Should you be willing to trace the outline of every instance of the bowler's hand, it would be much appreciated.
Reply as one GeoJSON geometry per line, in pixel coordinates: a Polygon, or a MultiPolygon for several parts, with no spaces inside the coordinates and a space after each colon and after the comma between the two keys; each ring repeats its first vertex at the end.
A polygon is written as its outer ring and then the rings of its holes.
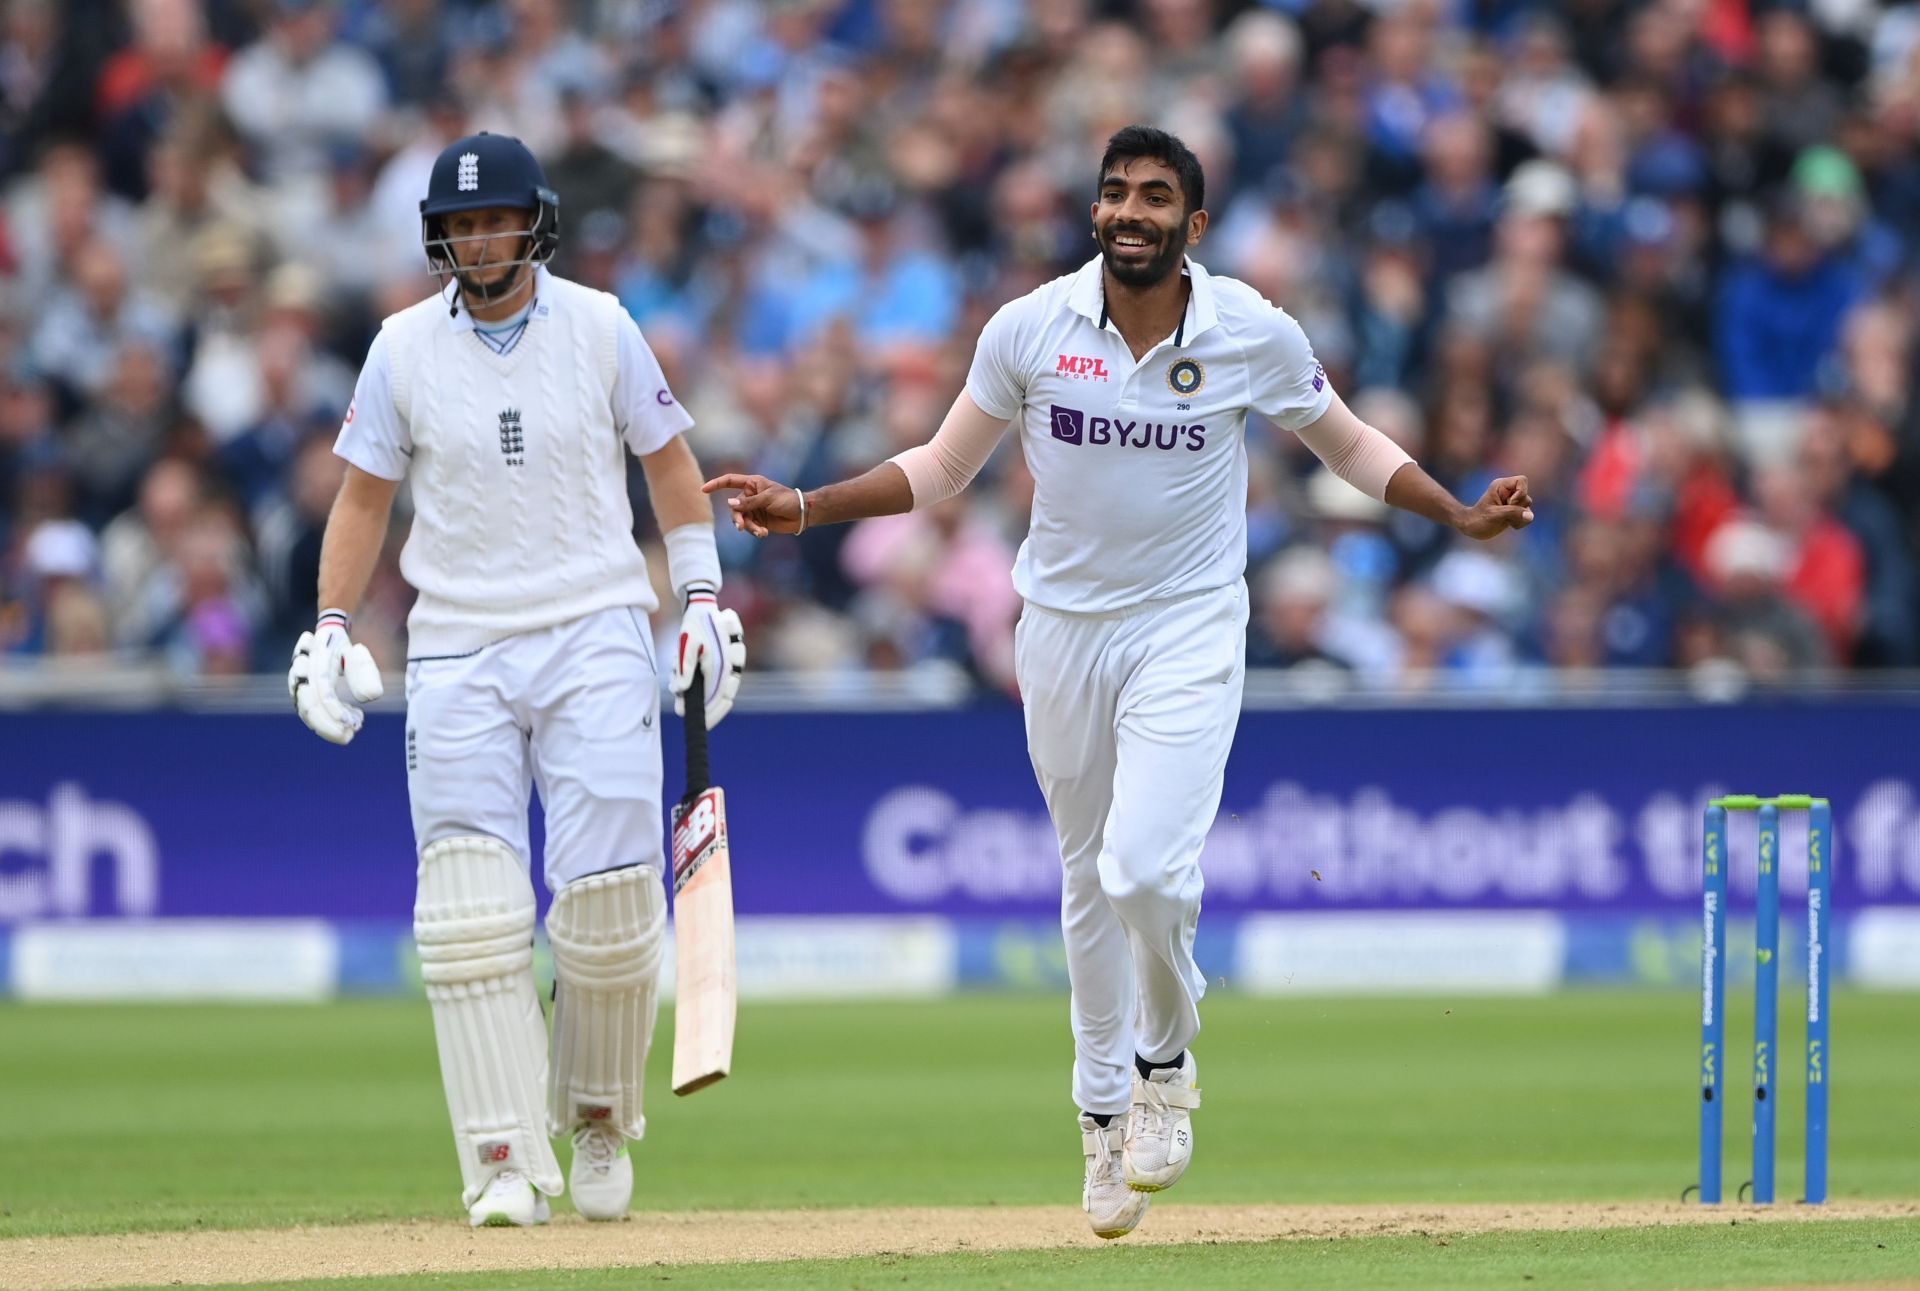
{"type": "Polygon", "coordinates": [[[702,490],[708,494],[732,490],[738,495],[726,499],[734,527],[760,539],[771,533],[796,534],[801,531],[802,510],[798,490],[759,475],[725,474],[705,483],[702,490]]]}
{"type": "Polygon", "coordinates": [[[1490,539],[1511,529],[1516,530],[1528,527],[1534,520],[1533,505],[1525,475],[1497,479],[1491,483],[1482,498],[1462,516],[1455,526],[1463,535],[1481,540],[1490,539]]]}

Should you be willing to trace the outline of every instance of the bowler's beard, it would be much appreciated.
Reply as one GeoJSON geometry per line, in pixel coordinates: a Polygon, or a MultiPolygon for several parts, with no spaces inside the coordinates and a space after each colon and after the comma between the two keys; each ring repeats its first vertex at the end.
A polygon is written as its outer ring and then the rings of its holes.
{"type": "Polygon", "coordinates": [[[1173,232],[1141,227],[1118,227],[1110,225],[1100,232],[1099,240],[1106,270],[1122,285],[1133,288],[1148,288],[1160,283],[1177,270],[1184,251],[1184,240],[1173,232]],[[1137,234],[1157,239],[1147,259],[1128,262],[1117,259],[1111,239],[1119,233],[1137,234]]]}

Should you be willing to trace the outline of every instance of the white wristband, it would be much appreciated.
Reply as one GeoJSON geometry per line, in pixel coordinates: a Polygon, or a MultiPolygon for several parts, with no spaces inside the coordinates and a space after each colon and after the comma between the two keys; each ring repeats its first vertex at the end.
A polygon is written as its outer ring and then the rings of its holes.
{"type": "Polygon", "coordinates": [[[713,524],[695,522],[674,528],[664,535],[670,582],[676,596],[684,603],[690,586],[702,585],[716,591],[723,585],[713,524]]]}

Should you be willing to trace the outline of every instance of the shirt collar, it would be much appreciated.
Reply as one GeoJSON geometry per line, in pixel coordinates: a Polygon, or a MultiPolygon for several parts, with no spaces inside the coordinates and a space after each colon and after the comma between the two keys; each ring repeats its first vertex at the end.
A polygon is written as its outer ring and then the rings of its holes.
{"type": "MultiPolygon", "coordinates": [[[[533,291],[534,307],[528,319],[529,324],[536,319],[548,316],[552,294],[550,290],[550,276],[544,265],[535,265],[533,291]]],[[[463,304],[461,308],[451,310],[447,321],[451,331],[457,334],[472,331],[474,326],[473,319],[463,304]]],[[[441,299],[451,307],[459,286],[451,278],[441,289],[441,299]]]]}
{"type": "MultiPolygon", "coordinates": [[[[1218,322],[1217,304],[1209,273],[1189,256],[1183,258],[1183,272],[1191,281],[1191,290],[1187,310],[1175,334],[1173,343],[1177,347],[1187,344],[1218,322]]],[[[1078,270],[1069,289],[1068,306],[1104,330],[1108,323],[1104,296],[1103,257],[1097,255],[1078,270]]]]}

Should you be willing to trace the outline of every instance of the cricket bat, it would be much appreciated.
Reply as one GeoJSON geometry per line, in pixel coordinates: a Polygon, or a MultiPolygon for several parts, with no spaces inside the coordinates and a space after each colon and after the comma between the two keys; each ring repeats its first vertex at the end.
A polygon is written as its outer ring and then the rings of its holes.
{"type": "Polygon", "coordinates": [[[702,670],[697,668],[684,698],[687,786],[673,817],[673,909],[677,971],[672,1084],[675,1095],[687,1095],[725,1078],[731,1066],[737,999],[734,918],[724,791],[711,784],[702,670]]]}

